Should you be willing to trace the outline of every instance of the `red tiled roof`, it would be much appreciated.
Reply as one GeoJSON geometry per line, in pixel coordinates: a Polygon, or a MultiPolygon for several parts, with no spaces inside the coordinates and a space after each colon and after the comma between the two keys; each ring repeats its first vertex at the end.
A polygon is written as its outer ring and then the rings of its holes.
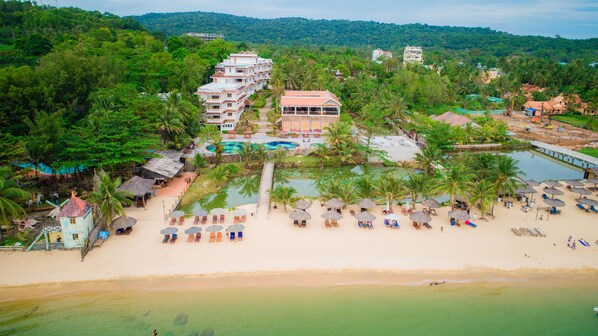
{"type": "Polygon", "coordinates": [[[56,218],[67,217],[82,217],[88,212],[91,207],[91,205],[83,200],[79,198],[72,192],[72,195],[70,199],[61,210],[58,214],[56,218]]]}
{"type": "Polygon", "coordinates": [[[281,105],[284,106],[336,106],[340,107],[341,105],[338,98],[335,95],[328,91],[285,91],[285,94],[281,98],[281,105]]]}
{"type": "Polygon", "coordinates": [[[220,70],[216,72],[212,77],[213,78],[219,77],[223,77],[225,76],[223,71],[220,70]]]}

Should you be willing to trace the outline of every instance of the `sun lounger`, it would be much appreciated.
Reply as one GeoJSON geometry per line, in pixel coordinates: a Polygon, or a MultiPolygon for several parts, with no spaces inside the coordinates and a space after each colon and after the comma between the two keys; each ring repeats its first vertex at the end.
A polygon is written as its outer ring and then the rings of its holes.
{"type": "Polygon", "coordinates": [[[199,231],[195,236],[194,242],[199,243],[201,239],[201,234],[199,231]]]}
{"type": "Polygon", "coordinates": [[[167,243],[170,239],[170,235],[165,235],[162,242],[163,244],[167,243]]]}
{"type": "Polygon", "coordinates": [[[213,215],[212,220],[212,224],[217,224],[218,220],[218,219],[217,215],[213,215]]]}
{"type": "Polygon", "coordinates": [[[223,224],[225,220],[225,215],[221,214],[223,215],[220,215],[220,224],[223,224]]]}
{"type": "Polygon", "coordinates": [[[588,247],[591,245],[589,244],[584,241],[580,239],[579,240],[578,239],[579,243],[586,247],[588,247]]]}
{"type": "Polygon", "coordinates": [[[331,225],[334,227],[339,227],[338,221],[336,220],[331,220],[331,225]]]}
{"type": "Polygon", "coordinates": [[[527,229],[529,233],[532,237],[537,237],[538,235],[538,234],[535,230],[531,229],[527,229]]]}
{"type": "Polygon", "coordinates": [[[171,218],[170,225],[175,225],[176,223],[176,218],[171,218]]]}
{"type": "Polygon", "coordinates": [[[217,242],[216,241],[216,234],[215,232],[211,232],[210,234],[209,243],[217,242]]]}
{"type": "Polygon", "coordinates": [[[241,231],[240,230],[237,234],[237,239],[238,241],[242,241],[243,239],[243,232],[241,231]]]}
{"type": "Polygon", "coordinates": [[[242,223],[246,222],[246,217],[247,219],[246,215],[242,215],[241,220],[242,223]]]}
{"type": "Polygon", "coordinates": [[[546,194],[542,194],[542,198],[545,199],[549,199],[549,198],[546,194]]]}
{"type": "Polygon", "coordinates": [[[511,231],[517,236],[521,236],[521,234],[519,230],[515,228],[511,228],[511,231]]]}
{"type": "Polygon", "coordinates": [[[241,219],[237,216],[235,216],[233,220],[234,224],[238,224],[240,220],[241,219]]]}
{"type": "Polygon", "coordinates": [[[579,204],[576,204],[577,207],[582,210],[587,211],[589,210],[581,204],[577,203],[579,204]]]}
{"type": "Polygon", "coordinates": [[[222,232],[217,232],[216,241],[218,242],[222,242],[222,236],[223,238],[222,232]]]}
{"type": "Polygon", "coordinates": [[[391,220],[385,219],[384,222],[386,227],[390,227],[391,226],[390,221],[391,220]]]}
{"type": "Polygon", "coordinates": [[[592,205],[593,206],[590,206],[589,210],[595,213],[598,213],[598,209],[594,208],[596,207],[592,205]]]}
{"type": "Polygon", "coordinates": [[[414,210],[410,209],[406,212],[410,215],[413,214],[413,211],[414,210]]]}
{"type": "Polygon", "coordinates": [[[433,209],[430,209],[429,213],[431,214],[429,215],[437,216],[438,216],[438,215],[435,209],[431,208],[433,209]]]}
{"type": "Polygon", "coordinates": [[[468,220],[467,221],[466,219],[465,224],[470,226],[474,228],[478,226],[474,223],[468,220]]]}
{"type": "Polygon", "coordinates": [[[195,237],[194,238],[194,234],[189,234],[188,236],[187,243],[191,243],[193,242],[195,237]]]}
{"type": "Polygon", "coordinates": [[[534,227],[534,229],[540,237],[546,237],[546,235],[542,229],[536,227],[535,229],[534,227]]]}
{"type": "Polygon", "coordinates": [[[185,220],[185,218],[184,217],[180,217],[179,221],[179,225],[183,225],[185,220]]]}
{"type": "Polygon", "coordinates": [[[409,215],[408,214],[406,209],[405,208],[401,208],[401,213],[405,216],[409,215]]]}
{"type": "Polygon", "coordinates": [[[432,229],[432,226],[428,223],[423,223],[423,226],[429,229],[432,229]]]}
{"type": "Polygon", "coordinates": [[[235,241],[235,232],[230,232],[229,237],[230,241],[235,241]]]}
{"type": "Polygon", "coordinates": [[[351,216],[355,216],[356,215],[355,211],[351,209],[350,212],[351,216]]]}
{"type": "Polygon", "coordinates": [[[193,224],[194,225],[198,225],[200,220],[199,217],[200,216],[195,216],[195,218],[193,224]]]}
{"type": "Polygon", "coordinates": [[[299,226],[299,221],[298,220],[294,220],[293,223],[294,226],[299,226]]]}
{"type": "Polygon", "coordinates": [[[122,235],[124,231],[123,229],[118,229],[115,231],[115,235],[122,235]]]}
{"type": "Polygon", "coordinates": [[[421,229],[417,223],[413,222],[412,226],[417,230],[420,230],[421,229]]]}
{"type": "Polygon", "coordinates": [[[173,244],[175,243],[178,238],[178,235],[177,234],[173,234],[170,240],[170,243],[173,244]]]}
{"type": "Polygon", "coordinates": [[[302,220],[301,225],[301,227],[306,227],[306,220],[302,220]]]}
{"type": "Polygon", "coordinates": [[[526,228],[521,227],[520,229],[519,227],[519,232],[524,236],[530,236],[529,230],[526,228]]]}
{"type": "Polygon", "coordinates": [[[126,228],[125,229],[123,233],[126,235],[128,235],[132,232],[133,228],[132,227],[128,227],[126,228]]]}
{"type": "Polygon", "coordinates": [[[208,218],[207,216],[203,216],[201,222],[201,224],[206,224],[208,219],[208,218]]]}
{"type": "Polygon", "coordinates": [[[325,227],[327,228],[331,228],[331,225],[329,220],[327,218],[324,223],[325,227]]]}
{"type": "Polygon", "coordinates": [[[451,226],[455,226],[457,223],[457,221],[453,218],[451,218],[450,223],[451,226]]]}

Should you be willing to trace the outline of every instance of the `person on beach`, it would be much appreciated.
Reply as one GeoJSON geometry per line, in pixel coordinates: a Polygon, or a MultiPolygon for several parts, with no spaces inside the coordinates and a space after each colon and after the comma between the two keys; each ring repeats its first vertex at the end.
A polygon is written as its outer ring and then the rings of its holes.
{"type": "Polygon", "coordinates": [[[442,226],[440,230],[441,232],[442,234],[443,232],[443,228],[442,226]]]}
{"type": "Polygon", "coordinates": [[[158,336],[158,333],[156,329],[154,329],[152,335],[153,336],[158,336]]]}
{"type": "Polygon", "coordinates": [[[478,212],[474,213],[473,218],[474,222],[477,218],[477,213],[478,212]]]}

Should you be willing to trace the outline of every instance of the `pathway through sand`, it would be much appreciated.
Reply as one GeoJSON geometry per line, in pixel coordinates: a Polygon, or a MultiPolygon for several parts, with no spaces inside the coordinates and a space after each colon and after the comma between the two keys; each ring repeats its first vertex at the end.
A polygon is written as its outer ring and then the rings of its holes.
{"type": "Polygon", "coordinates": [[[264,221],[268,218],[270,205],[270,192],[272,188],[273,183],[274,171],[274,162],[268,162],[264,164],[262,172],[258,197],[257,212],[258,219],[261,221],[264,221]]]}

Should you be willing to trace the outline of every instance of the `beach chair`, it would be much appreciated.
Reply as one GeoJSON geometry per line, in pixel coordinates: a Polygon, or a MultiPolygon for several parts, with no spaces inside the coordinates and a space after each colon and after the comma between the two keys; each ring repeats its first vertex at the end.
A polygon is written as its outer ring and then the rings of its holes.
{"type": "Polygon", "coordinates": [[[405,208],[401,208],[401,213],[405,216],[409,215],[408,214],[407,210],[405,208]]]}
{"type": "Polygon", "coordinates": [[[457,223],[457,221],[453,218],[450,219],[450,224],[451,226],[455,226],[457,223]]]}
{"type": "Polygon", "coordinates": [[[234,221],[233,219],[234,224],[238,224],[240,220],[239,216],[234,216],[234,221]]]}
{"type": "Polygon", "coordinates": [[[115,235],[122,235],[124,231],[123,229],[118,229],[115,231],[115,235]]]}
{"type": "Polygon", "coordinates": [[[209,243],[217,242],[216,241],[216,234],[215,232],[211,232],[210,235],[209,239],[209,243]]]}
{"type": "Polygon", "coordinates": [[[220,216],[220,224],[223,224],[225,220],[225,215],[223,214],[221,215],[220,216]]]}
{"type": "Polygon", "coordinates": [[[410,215],[413,214],[413,211],[414,210],[410,209],[406,212],[410,215]]]}
{"type": "Polygon", "coordinates": [[[415,222],[414,221],[412,225],[416,230],[420,230],[421,229],[417,223],[415,222]]]}
{"type": "Polygon", "coordinates": [[[203,216],[201,222],[201,224],[206,224],[208,219],[208,218],[207,216],[203,216]]]}
{"type": "Polygon", "coordinates": [[[538,235],[538,236],[542,237],[546,237],[546,235],[542,229],[536,227],[535,229],[534,227],[534,229],[538,235]]]}
{"type": "Polygon", "coordinates": [[[201,234],[199,231],[195,236],[194,242],[199,243],[201,239],[201,234]]]}
{"type": "Polygon", "coordinates": [[[356,215],[355,211],[351,209],[350,212],[351,216],[355,216],[356,215]]]}
{"type": "Polygon", "coordinates": [[[293,223],[294,226],[299,226],[299,221],[298,220],[294,220],[293,223]]]}
{"type": "Polygon", "coordinates": [[[520,235],[526,236],[530,236],[529,230],[527,228],[521,227],[520,226],[519,231],[522,234],[520,235]]]}
{"type": "Polygon", "coordinates": [[[245,216],[247,215],[242,215],[241,220],[242,223],[246,222],[247,217],[245,216]]]}
{"type": "Polygon", "coordinates": [[[195,237],[194,238],[194,234],[189,234],[187,241],[187,243],[191,243],[193,242],[195,237]]]}
{"type": "Polygon", "coordinates": [[[175,225],[176,223],[176,218],[171,218],[170,225],[175,225]]]}
{"type": "Polygon", "coordinates": [[[126,235],[130,235],[131,231],[132,233],[133,227],[127,227],[126,229],[125,227],[124,234],[126,235]]]}
{"type": "Polygon", "coordinates": [[[330,221],[331,220],[326,219],[324,223],[325,227],[327,228],[331,228],[330,221]]]}
{"type": "Polygon", "coordinates": [[[542,198],[545,199],[549,199],[549,198],[546,194],[542,194],[542,198]]]}
{"type": "Polygon", "coordinates": [[[385,226],[390,228],[391,227],[390,220],[386,219],[384,220],[385,226]]]}
{"type": "Polygon", "coordinates": [[[200,216],[195,216],[195,218],[193,224],[194,225],[198,225],[200,220],[199,217],[200,216]]]}
{"type": "Polygon", "coordinates": [[[180,217],[179,221],[179,225],[183,225],[185,220],[185,218],[184,217],[180,217]]]}
{"type": "Polygon", "coordinates": [[[470,226],[474,228],[478,226],[474,223],[468,220],[465,220],[465,224],[470,226]]]}
{"type": "Polygon", "coordinates": [[[336,220],[332,220],[331,223],[332,226],[335,227],[339,227],[338,221],[336,220]]]}
{"type": "Polygon", "coordinates": [[[423,223],[423,226],[429,229],[432,229],[432,226],[428,223],[423,223]]]}
{"type": "Polygon", "coordinates": [[[589,210],[595,213],[598,213],[598,209],[594,208],[596,207],[592,205],[592,206],[589,207],[589,210]]]}
{"type": "Polygon", "coordinates": [[[163,239],[162,243],[165,244],[170,240],[170,235],[165,235],[163,239]]]}
{"type": "Polygon", "coordinates": [[[579,204],[576,204],[576,205],[578,208],[587,212],[589,210],[581,204],[577,203],[579,204]]]}
{"type": "Polygon", "coordinates": [[[230,241],[235,241],[235,232],[230,232],[229,237],[230,241]]]}
{"type": "Polygon", "coordinates": [[[301,225],[301,227],[306,227],[306,220],[302,220],[301,225]]]}
{"type": "Polygon", "coordinates": [[[580,239],[578,240],[580,244],[586,247],[587,247],[591,246],[583,240],[580,239]]]}
{"type": "Polygon", "coordinates": [[[438,216],[438,215],[435,209],[431,208],[429,212],[431,214],[429,215],[437,216],[438,216]]]}
{"type": "Polygon", "coordinates": [[[237,234],[237,241],[242,241],[243,239],[243,232],[241,231],[240,230],[237,234]]]}
{"type": "Polygon", "coordinates": [[[213,215],[212,222],[212,224],[217,224],[218,220],[218,219],[217,215],[213,215]]]}
{"type": "Polygon", "coordinates": [[[216,238],[216,242],[222,242],[222,238],[223,238],[222,232],[217,232],[216,238]]]}
{"type": "Polygon", "coordinates": [[[178,238],[178,235],[177,234],[173,234],[170,240],[170,243],[173,244],[175,243],[178,238]]]}
{"type": "Polygon", "coordinates": [[[514,228],[511,228],[511,231],[517,236],[521,236],[521,234],[518,229],[514,228]]]}

